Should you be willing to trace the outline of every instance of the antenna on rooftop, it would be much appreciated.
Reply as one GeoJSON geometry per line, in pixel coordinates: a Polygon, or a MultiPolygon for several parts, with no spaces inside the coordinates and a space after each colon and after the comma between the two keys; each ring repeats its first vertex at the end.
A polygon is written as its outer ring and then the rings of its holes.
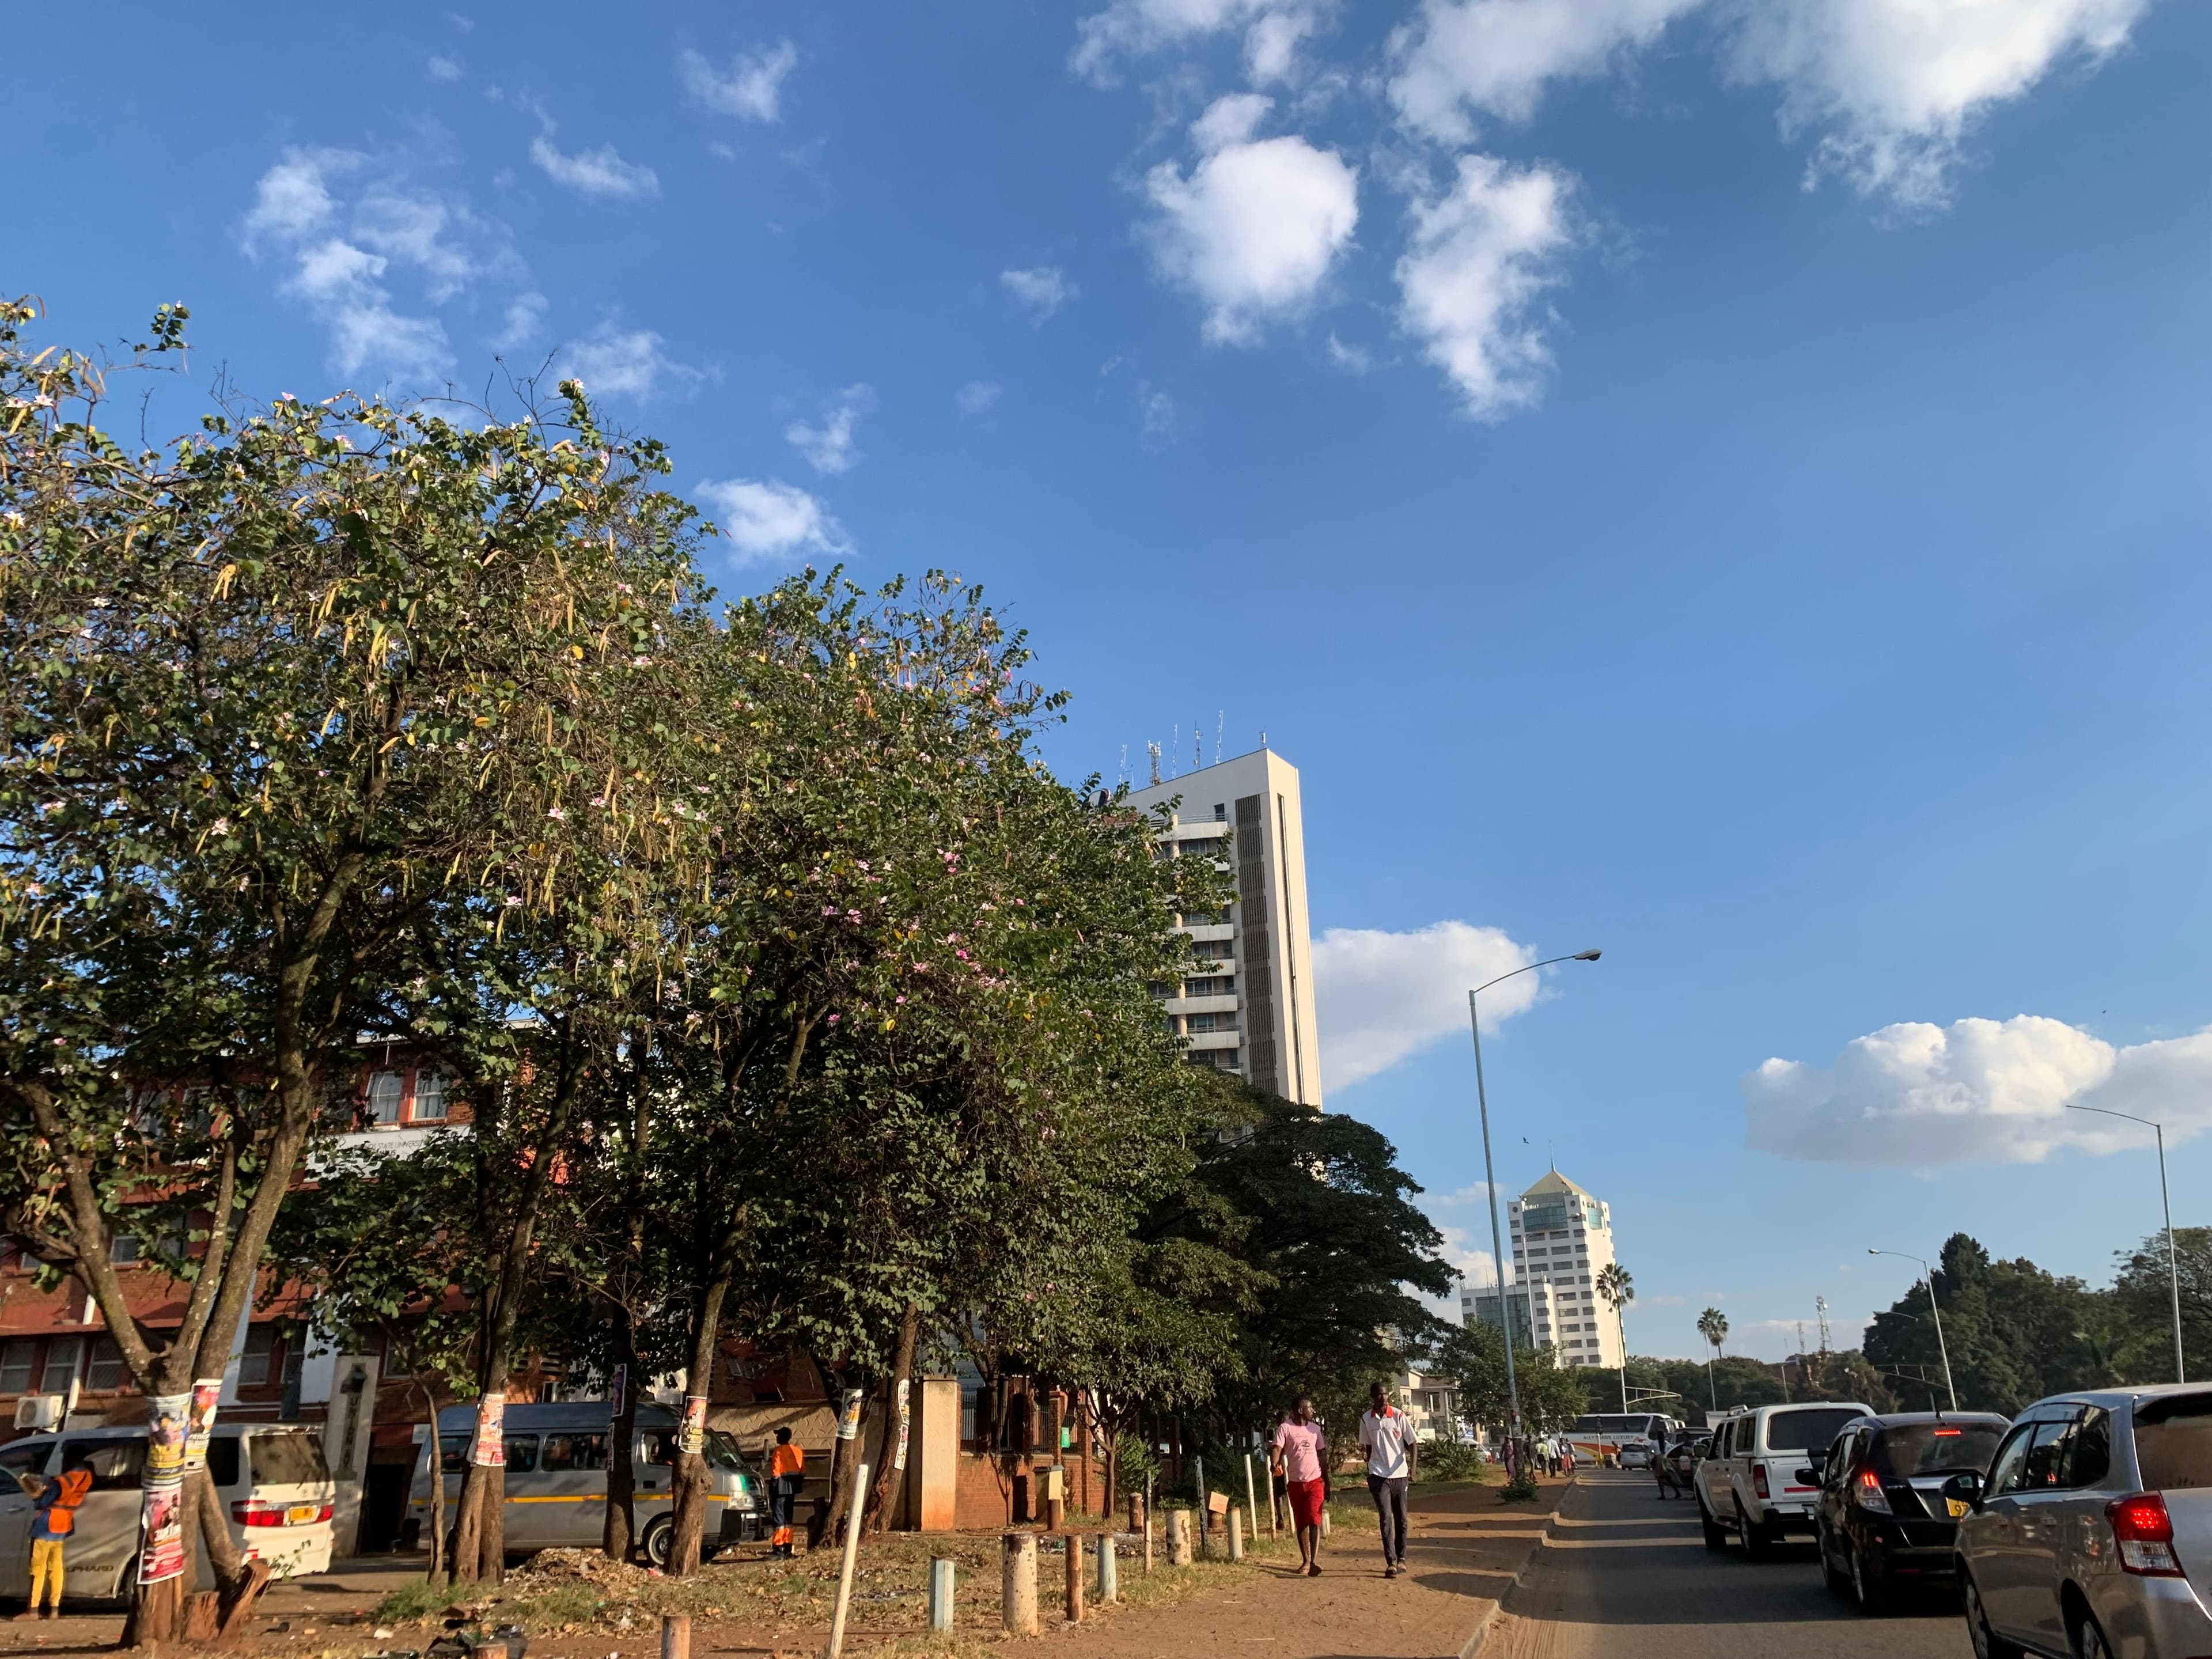
{"type": "Polygon", "coordinates": [[[1217,724],[1217,737],[1214,758],[1215,764],[1220,763],[1225,726],[1225,710],[1218,711],[1217,724]]]}
{"type": "Polygon", "coordinates": [[[1194,720],[1194,770],[1203,769],[1204,765],[1202,732],[1199,722],[1194,720]]]}
{"type": "Polygon", "coordinates": [[[1149,759],[1151,784],[1157,787],[1161,781],[1161,749],[1158,742],[1148,742],[1146,745],[1149,759]]]}
{"type": "Polygon", "coordinates": [[[1117,784],[1125,783],[1127,778],[1128,747],[1125,742],[1121,747],[1121,756],[1119,766],[1117,769],[1117,784]]]}
{"type": "Polygon", "coordinates": [[[1824,1296],[1816,1296],[1815,1301],[1820,1339],[1820,1352],[1824,1359],[1832,1350],[1828,1305],[1824,1296]]]}
{"type": "Polygon", "coordinates": [[[1171,727],[1171,740],[1167,750],[1170,777],[1174,776],[1175,755],[1179,749],[1180,732],[1179,722],[1171,727]]]}

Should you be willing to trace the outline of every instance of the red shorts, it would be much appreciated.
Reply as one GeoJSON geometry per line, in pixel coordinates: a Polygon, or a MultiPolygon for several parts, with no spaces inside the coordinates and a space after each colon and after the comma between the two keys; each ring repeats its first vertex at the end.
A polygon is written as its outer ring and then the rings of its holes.
{"type": "Polygon", "coordinates": [[[1286,1482],[1286,1490],[1295,1527],[1319,1528],[1327,1490],[1327,1482],[1323,1478],[1304,1481],[1291,1480],[1286,1482]]]}

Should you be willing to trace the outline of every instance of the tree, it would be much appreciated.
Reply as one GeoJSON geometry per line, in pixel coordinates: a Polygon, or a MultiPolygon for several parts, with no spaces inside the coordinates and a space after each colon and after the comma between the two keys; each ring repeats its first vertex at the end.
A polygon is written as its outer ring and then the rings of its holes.
{"type": "Polygon", "coordinates": [[[1625,1413],[1629,1407],[1624,1309],[1634,1297],[1632,1274],[1617,1261],[1606,1265],[1598,1273],[1595,1285],[1599,1296],[1613,1312],[1624,1356],[1620,1376],[1621,1408],[1625,1413]]]}
{"type": "MultiPolygon", "coordinates": [[[[2119,1255],[2118,1273],[2109,1297],[2113,1333],[2108,1364],[2115,1380],[2169,1380],[2172,1371],[2173,1278],[2169,1270],[2166,1235],[2161,1231],[2147,1237],[2141,1244],[2119,1255]]],[[[2195,1377],[2212,1374],[2212,1228],[2176,1228],[2173,1265],[2178,1270],[2184,1352],[2188,1373],[2195,1377]]]]}
{"type": "Polygon", "coordinates": [[[1697,1328],[1712,1351],[1708,1358],[1709,1406],[1717,1409],[1717,1385],[1713,1377],[1711,1362],[1720,1357],[1724,1340],[1729,1328],[1729,1322],[1724,1314],[1716,1307],[1708,1306],[1698,1316],[1697,1328]]]}
{"type": "Polygon", "coordinates": [[[1942,1337],[1939,1343],[1926,1281],[1916,1285],[1888,1310],[1876,1315],[1863,1341],[1864,1356],[1906,1402],[1949,1403],[1943,1360],[1946,1351],[1960,1408],[2013,1413],[2045,1395],[2099,1384],[2109,1376],[2089,1333],[2095,1318],[2096,1299],[2079,1279],[2054,1277],[2025,1258],[1997,1262],[1972,1237],[1961,1232],[1947,1240],[1934,1279],[1935,1311],[1941,1311],[1942,1337]]]}
{"type": "MultiPolygon", "coordinates": [[[[1460,1416],[1469,1427],[1486,1426],[1502,1436],[1511,1418],[1512,1392],[1507,1386],[1503,1331],[1487,1320],[1444,1328],[1434,1348],[1431,1364],[1456,1382],[1460,1416]]],[[[1514,1384],[1518,1392],[1522,1433],[1541,1435],[1565,1429],[1590,1407],[1584,1374],[1561,1366],[1552,1346],[1529,1347],[1516,1344],[1514,1354],[1514,1384]]]]}

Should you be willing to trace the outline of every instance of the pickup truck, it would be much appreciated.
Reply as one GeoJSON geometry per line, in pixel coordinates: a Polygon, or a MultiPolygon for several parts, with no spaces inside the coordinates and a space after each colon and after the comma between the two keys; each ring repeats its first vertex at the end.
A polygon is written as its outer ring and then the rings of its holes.
{"type": "Polygon", "coordinates": [[[1801,1405],[1759,1407],[1715,1419],[1712,1450],[1696,1468],[1695,1489],[1705,1545],[1713,1551],[1723,1549],[1733,1532],[1751,1559],[1763,1559],[1788,1535],[1814,1536],[1819,1486],[1802,1483],[1797,1474],[1809,1466],[1817,1470],[1838,1433],[1853,1419],[1875,1414],[1871,1407],[1858,1402],[1810,1402],[1801,1405]]]}

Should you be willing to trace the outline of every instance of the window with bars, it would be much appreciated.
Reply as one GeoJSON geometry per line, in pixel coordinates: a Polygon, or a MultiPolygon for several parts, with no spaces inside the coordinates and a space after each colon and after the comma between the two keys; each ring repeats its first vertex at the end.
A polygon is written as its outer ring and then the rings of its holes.
{"type": "Polygon", "coordinates": [[[434,1070],[423,1070],[416,1072],[410,1117],[413,1121],[438,1121],[447,1117],[447,1079],[443,1073],[434,1070]]]}
{"type": "Polygon", "coordinates": [[[392,1070],[383,1070],[371,1073],[367,1085],[365,1103],[367,1115],[371,1122],[381,1125],[395,1125],[399,1121],[404,1081],[402,1073],[392,1070]]]}

